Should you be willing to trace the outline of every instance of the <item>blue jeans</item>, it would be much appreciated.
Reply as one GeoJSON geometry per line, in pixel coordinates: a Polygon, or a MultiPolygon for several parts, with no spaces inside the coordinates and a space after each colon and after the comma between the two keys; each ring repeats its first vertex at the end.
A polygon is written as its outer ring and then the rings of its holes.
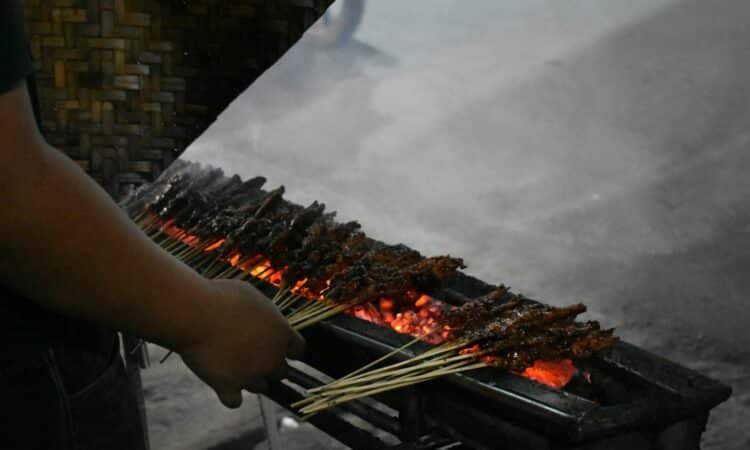
{"type": "Polygon", "coordinates": [[[119,350],[119,340],[114,340],[111,351],[97,354],[60,345],[48,350],[0,362],[0,450],[145,450],[143,430],[134,394],[130,386],[119,350]]]}

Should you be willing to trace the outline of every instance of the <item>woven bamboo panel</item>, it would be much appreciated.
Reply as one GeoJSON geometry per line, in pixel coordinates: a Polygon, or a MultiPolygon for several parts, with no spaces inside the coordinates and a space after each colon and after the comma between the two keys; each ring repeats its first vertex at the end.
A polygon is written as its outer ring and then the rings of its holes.
{"type": "Polygon", "coordinates": [[[26,22],[37,70],[36,77],[42,113],[42,130],[49,142],[71,156],[116,198],[131,187],[151,181],[216,119],[221,111],[292,46],[333,0],[25,0],[26,22]]]}

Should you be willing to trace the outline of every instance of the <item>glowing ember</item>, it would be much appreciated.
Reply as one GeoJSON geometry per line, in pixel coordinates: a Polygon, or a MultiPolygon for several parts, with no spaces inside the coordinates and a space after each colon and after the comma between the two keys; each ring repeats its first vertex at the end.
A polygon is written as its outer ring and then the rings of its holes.
{"type": "Polygon", "coordinates": [[[225,239],[219,239],[219,240],[212,244],[207,247],[205,247],[207,248],[203,251],[210,252],[219,248],[225,241],[225,239]]]}
{"type": "Polygon", "coordinates": [[[268,272],[268,271],[271,267],[271,265],[269,261],[265,260],[258,264],[250,270],[250,274],[254,277],[258,277],[268,272]]]}
{"type": "Polygon", "coordinates": [[[362,319],[383,326],[387,326],[399,333],[425,337],[425,341],[435,344],[441,343],[448,337],[449,327],[437,332],[445,312],[449,307],[444,303],[425,295],[415,295],[418,299],[415,303],[415,309],[410,307],[397,305],[392,299],[382,298],[377,302],[377,307],[373,304],[355,306],[346,312],[362,319]]]}
{"type": "Polygon", "coordinates": [[[256,266],[263,258],[260,254],[249,258],[246,258],[245,261],[240,264],[239,267],[242,270],[248,272],[256,266]]]}
{"type": "Polygon", "coordinates": [[[474,345],[474,346],[461,350],[459,353],[463,355],[463,354],[474,353],[479,351],[480,350],[480,346],[478,345],[474,345]]]}
{"type": "Polygon", "coordinates": [[[238,252],[237,254],[233,255],[228,261],[231,266],[233,267],[237,266],[240,260],[241,256],[238,252]]]}
{"type": "Polygon", "coordinates": [[[282,282],[283,270],[278,270],[269,275],[265,280],[267,282],[277,287],[279,287],[280,286],[282,282]]]}
{"type": "Polygon", "coordinates": [[[577,372],[576,368],[571,360],[567,359],[555,362],[536,360],[534,365],[525,369],[522,376],[539,382],[548,386],[560,389],[566,386],[577,372]]]}
{"type": "Polygon", "coordinates": [[[292,289],[293,292],[298,292],[304,288],[308,280],[308,278],[304,278],[296,283],[294,287],[292,289]]]}
{"type": "Polygon", "coordinates": [[[174,238],[179,239],[183,242],[188,245],[197,245],[199,242],[199,238],[186,232],[186,231],[178,227],[172,226],[167,222],[161,227],[161,231],[169,236],[174,238]]]}

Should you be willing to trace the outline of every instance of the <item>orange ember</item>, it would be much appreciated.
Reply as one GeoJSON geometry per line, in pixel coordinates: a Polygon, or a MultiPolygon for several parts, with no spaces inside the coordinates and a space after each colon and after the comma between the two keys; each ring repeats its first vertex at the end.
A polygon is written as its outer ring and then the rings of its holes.
{"type": "Polygon", "coordinates": [[[462,355],[470,353],[474,353],[479,351],[480,350],[480,346],[478,345],[474,345],[474,346],[467,348],[464,349],[459,352],[462,355]]]}
{"type": "Polygon", "coordinates": [[[446,304],[438,300],[425,295],[414,294],[416,300],[413,307],[399,306],[392,299],[382,298],[377,302],[377,307],[373,304],[355,306],[346,312],[359,318],[382,326],[386,326],[400,333],[423,337],[425,341],[435,344],[443,342],[448,336],[449,327],[438,333],[442,319],[447,308],[446,304]]]}
{"type": "Polygon", "coordinates": [[[305,278],[304,279],[297,282],[296,282],[295,286],[290,290],[295,294],[299,294],[304,291],[303,290],[308,280],[309,279],[305,278]]]}
{"type": "Polygon", "coordinates": [[[255,277],[259,277],[268,272],[271,267],[271,265],[269,261],[268,260],[264,260],[251,269],[250,274],[255,277]]]}
{"type": "Polygon", "coordinates": [[[430,299],[428,296],[424,295],[422,295],[415,303],[415,307],[420,308],[428,304],[430,299]]]}
{"type": "MultiPolygon", "coordinates": [[[[405,296],[413,302],[413,307],[396,304],[392,299],[382,298],[376,304],[356,305],[345,312],[359,318],[379,325],[389,327],[399,333],[422,337],[424,341],[434,344],[440,344],[450,337],[451,327],[442,324],[444,316],[451,306],[439,300],[417,292],[408,291],[405,296]]],[[[564,360],[555,362],[538,360],[520,375],[554,388],[561,388],[568,384],[577,371],[571,360],[564,360]]],[[[225,260],[232,266],[248,272],[252,276],[263,280],[278,287],[282,285],[282,278],[286,267],[279,269],[273,268],[270,261],[261,255],[246,258],[239,253],[234,253],[225,260]]],[[[161,229],[164,233],[191,246],[197,246],[201,243],[199,238],[178,227],[173,226],[174,219],[169,219],[162,224],[161,229]]],[[[313,299],[318,298],[323,299],[324,295],[313,293],[305,288],[307,278],[296,283],[290,291],[313,299]]],[[[208,252],[218,249],[226,240],[219,239],[206,247],[203,251],[208,252]]],[[[461,354],[480,351],[479,345],[461,351],[461,354]]],[[[481,360],[490,363],[494,359],[490,356],[483,356],[481,360]]],[[[330,287],[330,279],[326,282],[330,287]]]]}
{"type": "Polygon", "coordinates": [[[219,239],[219,240],[205,248],[205,250],[203,251],[210,252],[219,248],[225,241],[225,239],[219,239]]]}
{"type": "Polygon", "coordinates": [[[556,388],[562,388],[566,386],[577,372],[577,369],[571,360],[567,359],[554,362],[537,360],[534,365],[525,369],[521,376],[534,380],[551,387],[556,388]]]}

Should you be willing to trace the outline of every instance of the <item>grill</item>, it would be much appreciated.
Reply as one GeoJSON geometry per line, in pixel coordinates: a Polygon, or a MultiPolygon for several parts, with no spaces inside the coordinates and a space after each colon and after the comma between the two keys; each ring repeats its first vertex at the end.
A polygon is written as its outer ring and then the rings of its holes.
{"type": "MultiPolygon", "coordinates": [[[[576,364],[579,373],[562,389],[555,389],[515,374],[489,368],[447,376],[425,383],[344,404],[311,417],[311,423],[353,449],[429,449],[433,448],[589,450],[604,449],[682,450],[698,449],[710,409],[728,398],[730,390],[727,386],[629,344],[621,342],[612,347],[576,364]]],[[[303,330],[309,346],[304,362],[295,363],[287,380],[273,386],[269,398],[287,407],[301,398],[305,390],[342,376],[402,346],[413,337],[350,315],[340,314],[303,330]]],[[[490,291],[495,287],[458,271],[433,297],[457,306],[490,291]]],[[[427,343],[400,351],[396,358],[404,360],[426,349],[427,343]]],[[[163,174],[162,181],[178,170],[194,170],[189,163],[181,162],[163,174]]],[[[125,204],[131,215],[136,214],[145,199],[136,199],[125,204]]],[[[277,292],[272,284],[261,285],[269,297],[277,292]]]]}
{"type": "MultiPolygon", "coordinates": [[[[585,361],[577,362],[580,374],[587,373],[591,382],[580,375],[560,391],[519,376],[488,368],[464,374],[450,375],[434,381],[344,405],[310,418],[311,423],[346,445],[356,449],[412,448],[531,449],[609,449],[678,450],[697,449],[710,409],[728,398],[731,389],[724,385],[632,345],[623,342],[585,361]],[[377,437],[384,431],[401,442],[394,446],[377,437]]],[[[345,314],[325,321],[304,332],[309,347],[304,364],[294,366],[287,380],[274,386],[269,397],[284,406],[300,399],[301,389],[319,385],[323,379],[318,372],[334,377],[342,376],[406,343],[410,338],[385,328],[345,314]]],[[[460,274],[437,297],[458,304],[462,298],[486,293],[492,288],[478,279],[460,274]]],[[[410,350],[403,350],[401,360],[414,355],[410,350]]]]}

